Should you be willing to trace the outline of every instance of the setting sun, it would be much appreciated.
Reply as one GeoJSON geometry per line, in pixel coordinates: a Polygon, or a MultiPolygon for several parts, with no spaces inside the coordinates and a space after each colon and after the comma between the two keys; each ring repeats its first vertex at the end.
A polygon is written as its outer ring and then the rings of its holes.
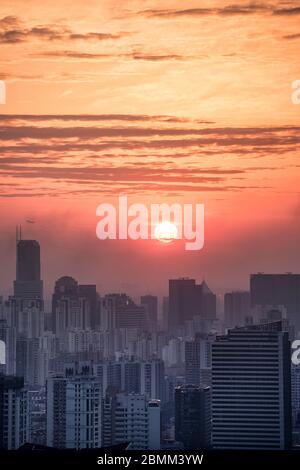
{"type": "Polygon", "coordinates": [[[173,241],[177,238],[178,234],[178,232],[177,228],[175,224],[168,221],[164,221],[159,224],[155,227],[155,238],[160,241],[164,243],[169,243],[173,241]]]}

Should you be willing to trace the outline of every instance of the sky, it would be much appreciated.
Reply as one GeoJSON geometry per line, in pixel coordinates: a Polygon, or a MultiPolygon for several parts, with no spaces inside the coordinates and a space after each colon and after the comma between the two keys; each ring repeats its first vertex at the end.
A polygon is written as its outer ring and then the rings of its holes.
{"type": "Polygon", "coordinates": [[[63,275],[72,275],[82,283],[96,283],[100,293],[125,291],[135,296],[146,293],[166,294],[169,277],[188,276],[206,280],[219,294],[229,289],[248,289],[250,272],[299,272],[300,206],[299,184],[300,166],[300,106],[292,103],[292,83],[300,78],[300,1],[216,1],[132,0],[70,1],[2,0],[0,8],[0,79],[6,83],[6,105],[0,105],[1,120],[0,135],[0,296],[11,293],[15,270],[15,225],[22,224],[24,238],[37,238],[41,244],[43,276],[48,297],[51,293],[55,279],[63,275]],[[103,202],[117,203],[119,194],[127,195],[130,202],[149,204],[156,202],[205,204],[205,246],[200,252],[186,252],[179,241],[165,245],[157,241],[101,241],[96,238],[96,207],[103,202]]]}

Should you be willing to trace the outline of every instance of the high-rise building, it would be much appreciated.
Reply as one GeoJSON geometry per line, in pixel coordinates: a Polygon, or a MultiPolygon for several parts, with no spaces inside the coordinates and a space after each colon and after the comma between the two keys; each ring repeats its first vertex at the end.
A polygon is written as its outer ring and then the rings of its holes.
{"type": "Polygon", "coordinates": [[[194,279],[184,278],[174,279],[169,280],[169,311],[168,322],[170,329],[184,324],[188,320],[192,320],[195,316],[199,315],[203,318],[214,320],[216,317],[216,297],[204,281],[199,286],[194,279]]]}
{"type": "Polygon", "coordinates": [[[189,385],[175,387],[175,436],[176,440],[183,443],[186,450],[207,449],[211,447],[211,408],[210,387],[205,387],[189,385]]]}
{"type": "Polygon", "coordinates": [[[235,291],[231,292],[225,293],[224,298],[224,319],[226,328],[231,328],[233,327],[245,325],[247,319],[250,315],[250,292],[245,291],[235,291]]]}
{"type": "Polygon", "coordinates": [[[28,440],[29,427],[28,412],[28,406],[27,393],[24,388],[24,379],[13,376],[0,375],[0,449],[4,449],[8,450],[13,449],[17,449],[28,440]]]}
{"type": "Polygon", "coordinates": [[[73,328],[82,330],[98,326],[100,319],[100,315],[98,315],[99,304],[98,303],[98,295],[96,291],[96,286],[92,285],[79,285],[77,281],[71,277],[65,276],[57,280],[55,284],[54,293],[52,297],[52,307],[53,329],[58,334],[63,334],[65,330],[71,329],[73,328]]]}
{"type": "Polygon", "coordinates": [[[88,370],[84,370],[78,375],[68,374],[68,376],[55,376],[47,378],[47,445],[52,447],[61,448],[71,448],[75,449],[88,448],[96,448],[101,447],[101,399],[102,391],[100,382],[97,378],[88,374],[83,374],[88,370]]]}
{"type": "Polygon", "coordinates": [[[212,346],[212,407],[213,447],[224,449],[290,449],[292,428],[291,415],[291,367],[290,344],[287,332],[283,332],[281,322],[248,326],[233,329],[225,336],[217,337],[212,346]]]}
{"type": "Polygon", "coordinates": [[[14,296],[24,300],[43,299],[43,282],[41,279],[40,254],[40,244],[35,240],[25,240],[19,239],[17,243],[16,280],[14,282],[14,296]]]}
{"type": "Polygon", "coordinates": [[[89,317],[89,320],[91,328],[94,329],[98,328],[100,325],[100,299],[96,289],[96,285],[86,284],[88,285],[78,285],[78,293],[79,297],[83,299],[83,303],[82,307],[84,311],[83,314],[84,317],[89,317]]]}
{"type": "Polygon", "coordinates": [[[300,331],[300,274],[294,274],[290,273],[282,274],[269,274],[259,273],[257,274],[251,274],[250,281],[251,305],[253,308],[257,306],[283,306],[286,308],[287,316],[290,322],[295,328],[295,332],[297,335],[300,331]]]}
{"type": "Polygon", "coordinates": [[[135,450],[155,450],[160,449],[160,404],[159,400],[148,400],[144,395],[119,393],[115,394],[113,393],[108,395],[103,399],[102,406],[102,446],[105,447],[126,442],[130,442],[130,449],[135,450]]]}
{"type": "Polygon", "coordinates": [[[196,334],[194,340],[188,341],[185,342],[185,383],[189,385],[201,385],[205,386],[210,385],[211,379],[211,351],[212,337],[205,335],[200,334],[196,334]]]}
{"type": "Polygon", "coordinates": [[[165,392],[165,373],[164,362],[159,359],[154,359],[150,361],[141,362],[140,367],[141,373],[141,377],[140,381],[141,385],[140,393],[146,395],[148,399],[158,399],[162,401],[164,400],[165,392]]]}
{"type": "Polygon", "coordinates": [[[101,323],[104,329],[110,330],[124,328],[133,328],[144,329],[146,326],[146,319],[145,308],[142,306],[136,305],[132,299],[125,294],[108,294],[102,299],[101,306],[101,323]]]}
{"type": "Polygon", "coordinates": [[[153,330],[157,328],[158,314],[158,299],[156,296],[150,295],[145,295],[141,297],[140,301],[141,305],[145,308],[146,320],[148,328],[148,329],[153,330]]]}

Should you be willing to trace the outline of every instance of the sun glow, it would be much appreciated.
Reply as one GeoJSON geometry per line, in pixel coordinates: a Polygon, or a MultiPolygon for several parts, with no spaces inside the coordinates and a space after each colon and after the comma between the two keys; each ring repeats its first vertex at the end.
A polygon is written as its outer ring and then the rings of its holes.
{"type": "Polygon", "coordinates": [[[154,230],[155,238],[159,241],[165,243],[169,243],[175,240],[178,236],[178,230],[175,224],[168,221],[164,221],[159,224],[155,227],[155,232],[154,230]]]}

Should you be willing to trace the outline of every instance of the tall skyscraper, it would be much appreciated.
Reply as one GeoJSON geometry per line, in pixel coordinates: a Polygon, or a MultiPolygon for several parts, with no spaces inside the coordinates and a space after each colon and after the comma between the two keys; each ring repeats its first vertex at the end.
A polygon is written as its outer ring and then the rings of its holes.
{"type": "Polygon", "coordinates": [[[179,325],[184,324],[185,320],[192,319],[193,316],[200,313],[200,304],[197,305],[196,288],[195,289],[196,283],[194,279],[183,278],[179,279],[173,279],[169,280],[169,312],[168,323],[170,328],[175,327],[179,325]]]}
{"type": "Polygon", "coordinates": [[[17,252],[16,263],[16,279],[14,282],[14,296],[26,300],[43,299],[43,283],[41,279],[40,254],[40,244],[35,240],[26,240],[18,239],[16,247],[17,252]]]}
{"type": "Polygon", "coordinates": [[[193,340],[185,342],[185,383],[189,385],[210,385],[211,379],[211,349],[212,339],[206,335],[197,334],[193,340]]]}
{"type": "Polygon", "coordinates": [[[246,325],[246,320],[250,315],[250,292],[235,291],[231,292],[225,293],[224,298],[224,319],[226,328],[230,328],[238,326],[246,325]]]}
{"type": "Polygon", "coordinates": [[[271,323],[238,328],[229,331],[228,335],[218,337],[212,346],[212,405],[213,447],[224,449],[288,449],[291,445],[292,424],[291,419],[291,365],[290,344],[287,332],[283,332],[281,322],[271,323]]]}
{"type": "Polygon", "coordinates": [[[188,320],[192,320],[194,316],[199,315],[203,318],[214,320],[216,317],[216,296],[209,288],[204,280],[199,286],[194,279],[184,278],[174,279],[169,280],[169,313],[168,320],[169,328],[175,328],[183,324],[188,320]]]}
{"type": "Polygon", "coordinates": [[[183,386],[175,387],[175,436],[176,440],[183,443],[186,450],[207,449],[211,447],[211,409],[210,388],[190,385],[183,386]]]}
{"type": "Polygon", "coordinates": [[[148,400],[144,395],[119,393],[115,394],[113,393],[108,395],[103,399],[102,408],[102,446],[105,447],[126,442],[130,442],[130,449],[135,450],[156,450],[160,449],[160,404],[159,400],[148,400]]]}
{"type": "Polygon", "coordinates": [[[296,336],[300,331],[300,274],[294,274],[290,273],[282,274],[269,274],[260,273],[256,274],[252,274],[250,278],[251,307],[262,306],[283,306],[286,308],[287,316],[290,322],[295,328],[296,336]]]}
{"type": "Polygon", "coordinates": [[[17,449],[28,440],[29,426],[27,393],[24,388],[24,379],[13,376],[3,375],[0,374],[0,449],[7,449],[5,450],[17,449]]]}
{"type": "Polygon", "coordinates": [[[157,325],[158,317],[158,300],[156,296],[150,295],[145,295],[141,297],[140,301],[141,305],[145,308],[146,318],[147,324],[149,329],[154,330],[152,329],[156,329],[157,325]]]}

